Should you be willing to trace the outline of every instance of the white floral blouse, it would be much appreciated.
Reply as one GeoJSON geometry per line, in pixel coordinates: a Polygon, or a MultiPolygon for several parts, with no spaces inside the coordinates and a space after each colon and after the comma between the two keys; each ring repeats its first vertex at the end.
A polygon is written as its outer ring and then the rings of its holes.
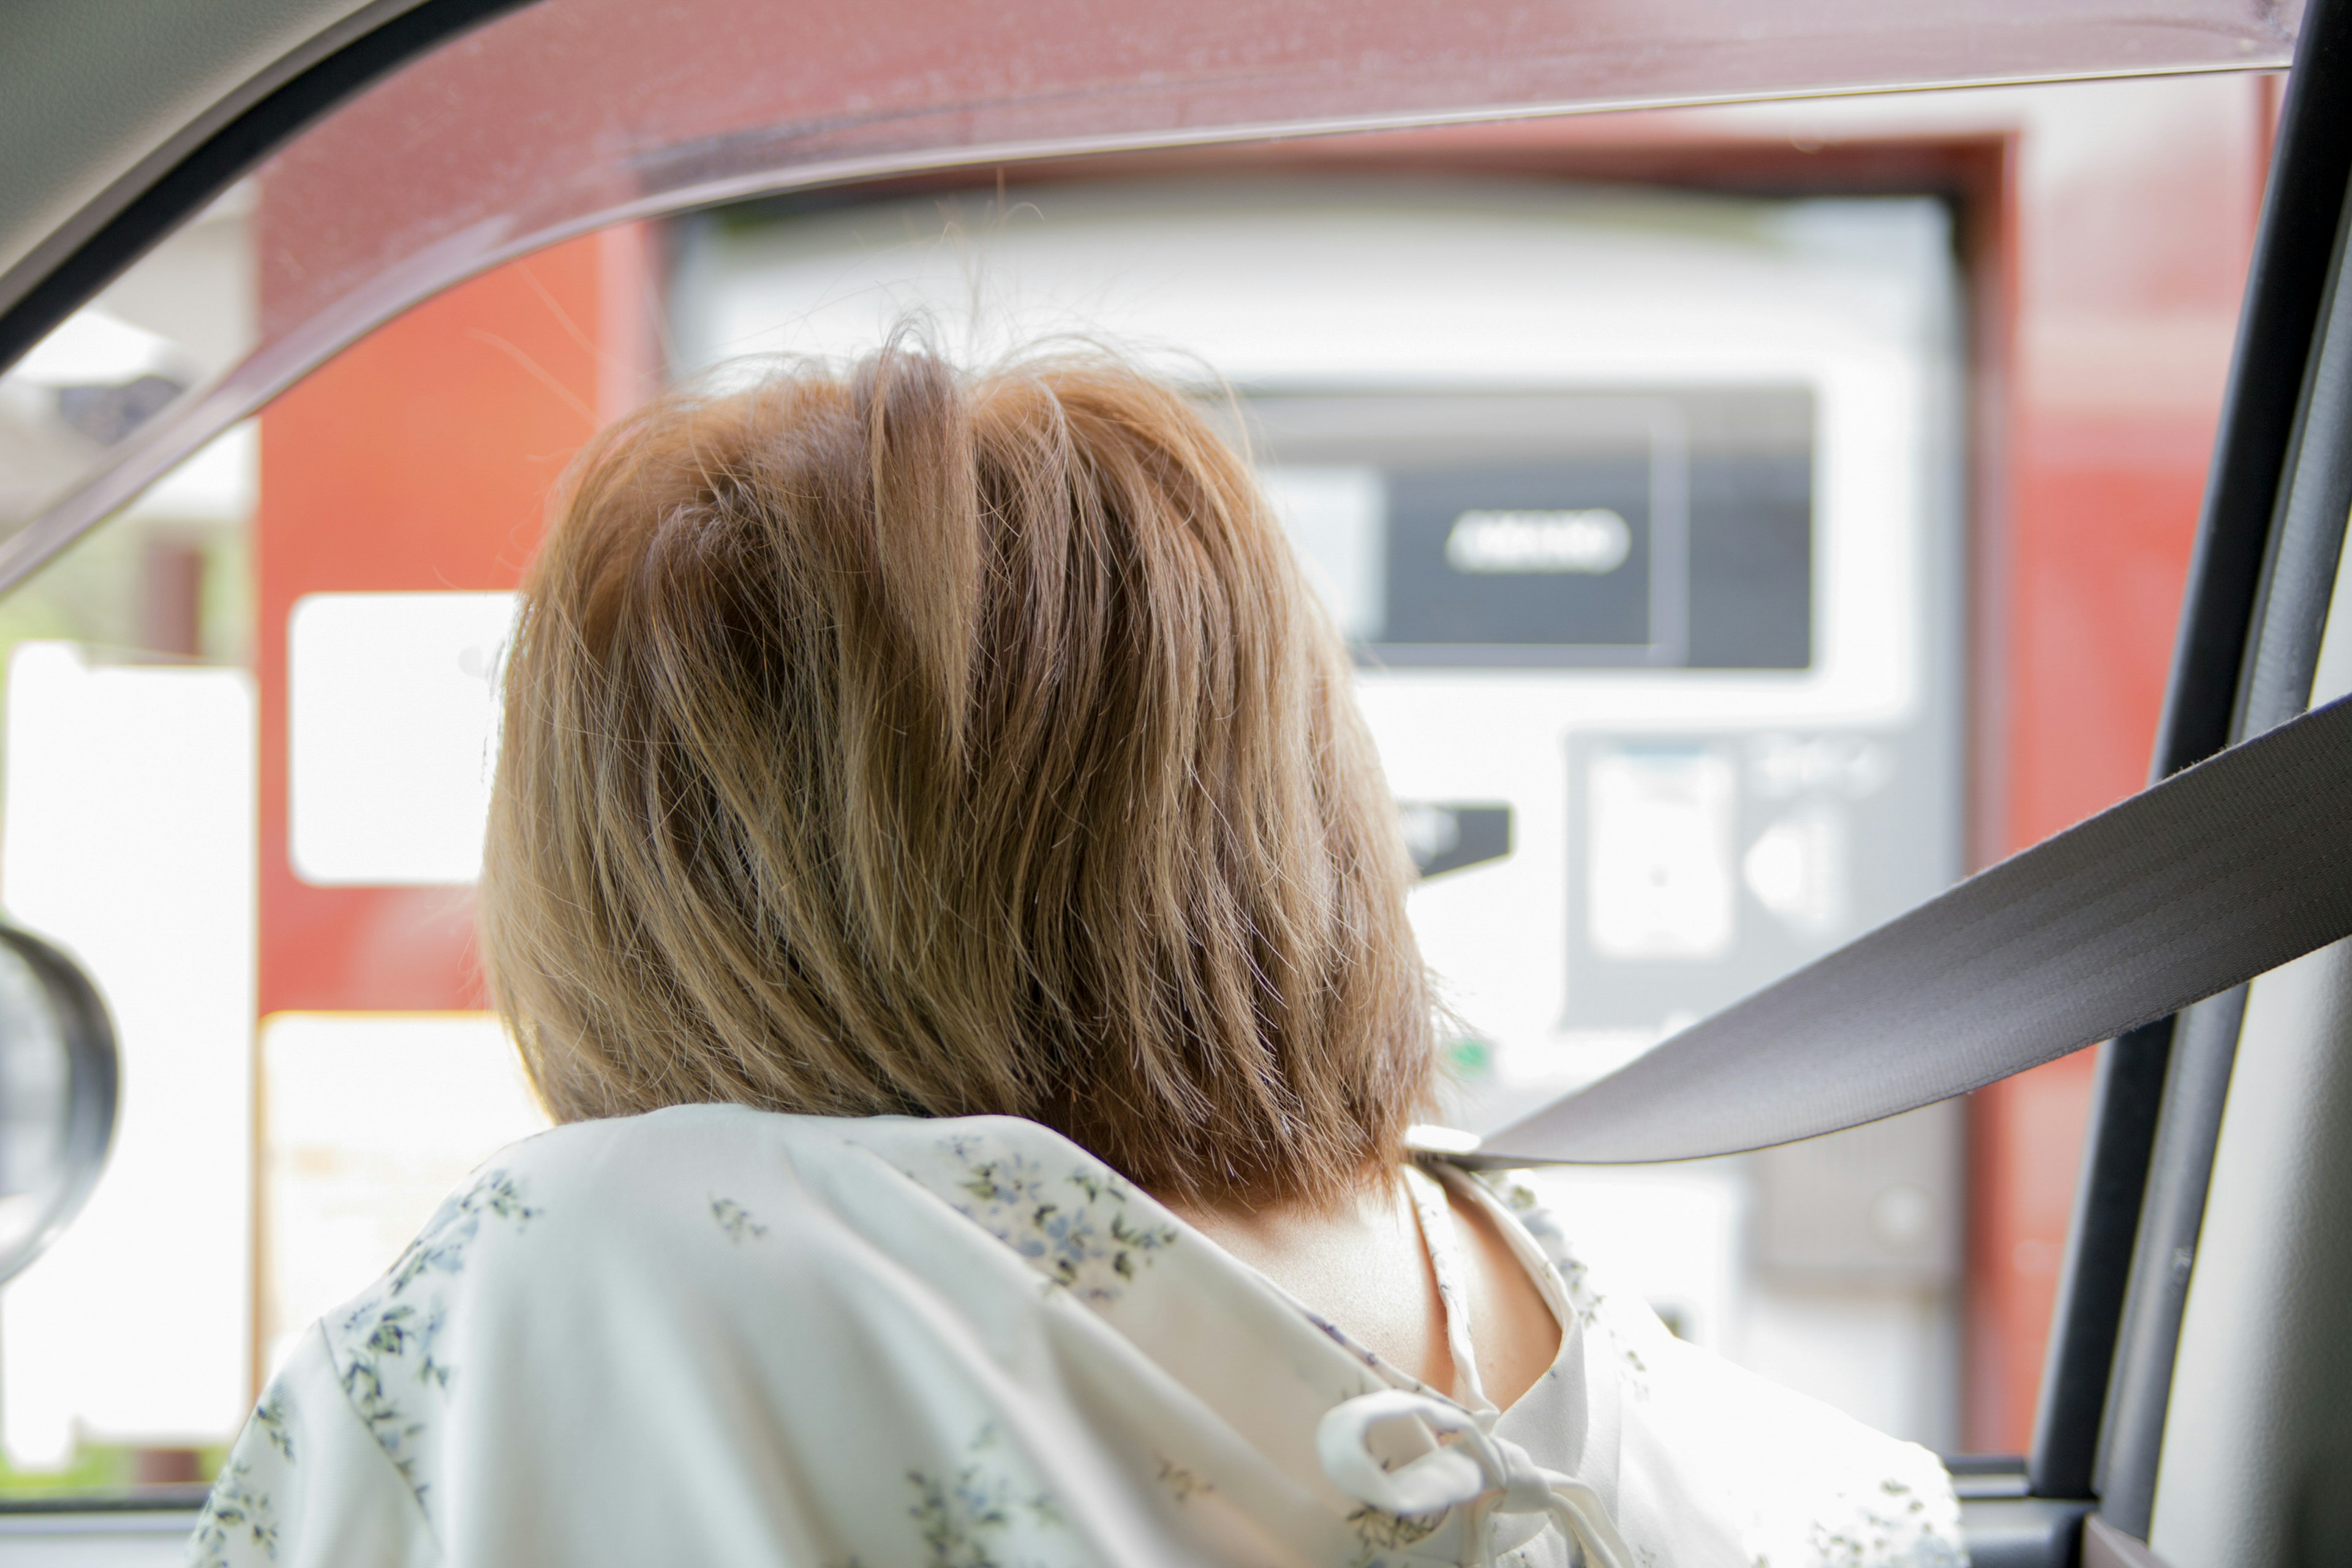
{"type": "MultiPolygon", "coordinates": [[[[1662,1568],[1942,1568],[1965,1563],[1951,1484],[1934,1458],[1675,1341],[1638,1300],[1605,1290],[1523,1189],[1433,1169],[1496,1215],[1565,1328],[1559,1360],[1522,1399],[1497,1412],[1470,1380],[1449,1398],[1380,1362],[1059,1135],[1021,1120],[824,1119],[693,1106],[559,1129],[509,1148],[446,1203],[386,1278],[309,1331],[270,1385],[223,1472],[190,1545],[194,1564],[314,1568],[1032,1568],[1160,1564],[1662,1568]]],[[[1424,1213],[1443,1196],[1414,1177],[1424,1213]]],[[[1442,1287],[1458,1266],[1437,1244],[1442,1287]]]]}

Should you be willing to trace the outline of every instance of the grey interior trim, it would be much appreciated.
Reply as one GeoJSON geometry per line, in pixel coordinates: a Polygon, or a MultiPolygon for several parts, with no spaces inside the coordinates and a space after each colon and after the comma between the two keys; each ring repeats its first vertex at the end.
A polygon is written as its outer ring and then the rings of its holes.
{"type": "Polygon", "coordinates": [[[235,91],[106,190],[0,279],[0,367],[10,363],[153,246],[309,123],[392,69],[457,34],[530,0],[383,0],[333,26],[235,91]]]}
{"type": "Polygon", "coordinates": [[[2087,1501],[2027,1497],[1994,1500],[1964,1500],[1961,1504],[1961,1521],[1971,1568],[2063,1568],[2074,1562],[2076,1535],[2082,1521],[2093,1505],[2087,1501]]]}
{"type": "Polygon", "coordinates": [[[2130,1032],[2104,1046],[2095,1079],[2083,1169],[2068,1230],[2070,1240],[2053,1314],[2030,1463],[2031,1491],[2044,1498],[2092,1497],[2098,1447],[2164,1093],[2178,1020],[2168,1018],[2130,1032]]]}
{"type": "Polygon", "coordinates": [[[2313,1568],[2352,1562],[2352,1337],[2346,1333],[2346,1301],[2352,1299],[2352,944],[2343,942],[2252,984],[2213,1161],[2203,1227],[2179,1331],[2147,1542],[2172,1568],[2313,1568]]]}
{"type": "Polygon", "coordinates": [[[2352,700],[2316,710],[2188,770],[1965,882],[1676,1036],[1620,1070],[1498,1131],[1474,1159],[1484,1165],[1672,1161],[1744,1151],[1841,1130],[1949,1098],[2170,1014],[2352,932],[2352,837],[2335,830],[2352,816],[2352,700]]]}
{"type": "Polygon", "coordinates": [[[13,304],[195,146],[300,70],[419,0],[249,0],[202,5],[158,5],[152,0],[18,0],[0,12],[0,97],[9,103],[10,148],[0,183],[0,310],[13,304]]]}
{"type": "MultiPolygon", "coordinates": [[[[2205,1202],[2205,1216],[2180,1324],[2160,1446],[2149,1540],[2180,1568],[2249,1568],[2352,1560],[2352,1345],[2343,1333],[2344,1302],[2352,1289],[2352,958],[2341,944],[2257,982],[2251,989],[2205,1202]]],[[[2315,700],[2352,690],[2352,559],[2340,560],[2312,684],[2315,700]]]]}
{"type": "Polygon", "coordinates": [[[188,1560],[187,1542],[199,1518],[196,1508],[184,1504],[161,1509],[90,1509],[85,1504],[82,1508],[0,1511],[0,1568],[177,1568],[188,1560]]]}
{"type": "Polygon", "coordinates": [[[52,1507],[43,1500],[12,1502],[0,1509],[0,1562],[5,1562],[6,1544],[26,1539],[53,1539],[62,1537],[186,1537],[195,1524],[202,1504],[179,1500],[161,1506],[147,1506],[142,1500],[131,1506],[117,1506],[87,1499],[74,1499],[52,1507]]]}
{"type": "Polygon", "coordinates": [[[2317,346],[2306,371],[2294,443],[2270,537],[2254,631],[2232,726],[2232,739],[2261,733],[2306,708],[2352,501],[2352,289],[2346,289],[2343,264],[2352,235],[2352,200],[2342,200],[2317,346]]]}
{"type": "Polygon", "coordinates": [[[2198,1005],[2180,1018],[2168,1076],[2117,1344],[2094,1486],[2109,1525],[2145,1539],[2154,1504],[2158,1462],[2180,1321],[2202,1228],[2209,1176],[2230,1084],[2247,993],[2242,987],[2198,1005]]]}
{"type": "Polygon", "coordinates": [[[2082,1568],[2168,1568],[2161,1559],[2142,1541],[2120,1531],[2101,1516],[2095,1514],[2084,1519],[2082,1543],[2082,1568]]]}
{"type": "Polygon", "coordinates": [[[1962,1500],[2021,1498],[2030,1494],[2024,1458],[2012,1455],[1962,1454],[1939,1456],[1952,1479],[1957,1496],[1962,1500]]]}

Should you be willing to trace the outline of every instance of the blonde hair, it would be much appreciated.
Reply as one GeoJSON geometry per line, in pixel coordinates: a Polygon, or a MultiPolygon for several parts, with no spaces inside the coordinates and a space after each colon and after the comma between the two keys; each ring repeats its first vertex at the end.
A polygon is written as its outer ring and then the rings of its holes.
{"type": "Polygon", "coordinates": [[[529,580],[507,669],[504,727],[481,897],[485,961],[498,1002],[545,1104],[562,1121],[717,1100],[815,1114],[1019,1115],[1055,1128],[1150,1190],[1187,1201],[1326,1199],[1396,1158],[1432,1080],[1431,1004],[1403,904],[1412,872],[1382,775],[1351,696],[1349,664],[1244,464],[1181,392],[1103,354],[1040,359],[970,375],[897,342],[843,374],[798,367],[740,390],[675,394],[607,429],[575,463],[529,580]]]}

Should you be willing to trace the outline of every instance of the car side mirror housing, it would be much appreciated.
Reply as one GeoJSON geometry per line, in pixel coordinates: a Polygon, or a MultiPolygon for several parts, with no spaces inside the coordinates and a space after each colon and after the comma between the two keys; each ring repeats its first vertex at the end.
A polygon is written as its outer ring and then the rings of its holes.
{"type": "Polygon", "coordinates": [[[0,1283],[22,1271],[67,1229],[97,1183],[114,1139],[119,1099],[119,1058],[114,1030],[100,994],[83,968],[58,949],[22,930],[0,924],[0,1283]]]}

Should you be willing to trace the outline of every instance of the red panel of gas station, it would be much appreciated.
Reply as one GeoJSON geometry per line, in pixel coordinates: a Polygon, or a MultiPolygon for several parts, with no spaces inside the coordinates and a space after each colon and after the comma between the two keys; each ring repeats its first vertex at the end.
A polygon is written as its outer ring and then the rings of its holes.
{"type": "Polygon", "coordinates": [[[472,892],[460,887],[317,887],[301,880],[289,862],[287,626],[295,602],[314,592],[512,589],[541,533],[548,489],[594,427],[638,394],[646,364],[614,327],[615,301],[644,287],[634,229],[572,241],[460,285],[378,330],[278,400],[263,416],[261,500],[257,528],[261,723],[259,1012],[475,1009],[486,1005],[474,951],[472,892]]]}

